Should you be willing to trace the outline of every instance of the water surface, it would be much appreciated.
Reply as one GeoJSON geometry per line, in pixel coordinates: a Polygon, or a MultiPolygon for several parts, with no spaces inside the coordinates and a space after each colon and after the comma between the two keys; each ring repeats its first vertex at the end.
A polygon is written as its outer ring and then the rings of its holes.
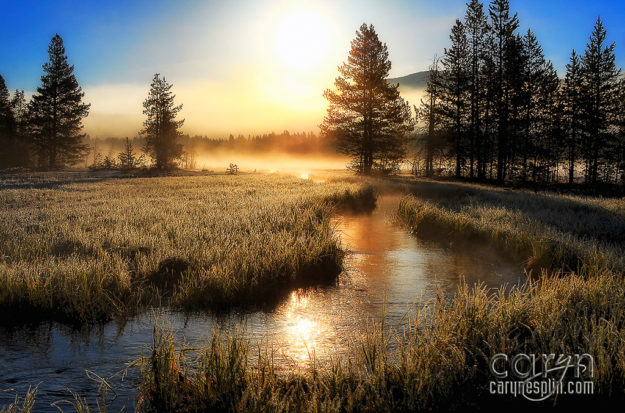
{"type": "MultiPolygon", "coordinates": [[[[322,362],[330,356],[348,352],[370,320],[379,320],[384,310],[386,325],[401,328],[412,308],[426,304],[438,294],[453,294],[463,280],[470,284],[481,282],[491,288],[523,282],[523,267],[506,259],[485,245],[443,245],[418,239],[390,220],[401,195],[388,194],[380,196],[377,208],[369,213],[340,215],[332,221],[344,247],[348,250],[346,269],[334,286],[295,291],[272,312],[235,313],[223,316],[199,315],[188,316],[161,311],[155,316],[168,319],[178,338],[199,346],[217,324],[227,330],[245,324],[245,334],[253,347],[267,343],[274,349],[277,364],[305,367],[313,357],[322,362]]],[[[57,400],[71,397],[66,387],[94,401],[99,383],[87,377],[86,371],[92,371],[109,382],[117,394],[111,405],[113,412],[125,406],[131,411],[139,379],[136,367],[124,379],[124,368],[152,343],[155,313],[146,313],[120,325],[114,322],[96,328],[74,331],[55,322],[9,330],[0,327],[0,407],[13,401],[15,391],[1,391],[12,388],[22,396],[30,384],[42,383],[37,398],[36,411],[58,411],[49,404],[57,400]]]]}

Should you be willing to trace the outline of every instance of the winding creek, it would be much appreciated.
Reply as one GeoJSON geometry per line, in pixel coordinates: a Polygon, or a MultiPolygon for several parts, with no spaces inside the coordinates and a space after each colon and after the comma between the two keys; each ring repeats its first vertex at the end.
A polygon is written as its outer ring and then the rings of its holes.
{"type": "MultiPolygon", "coordinates": [[[[470,285],[480,281],[492,288],[507,284],[515,284],[523,281],[522,265],[509,261],[485,245],[446,246],[418,239],[402,228],[391,223],[389,217],[397,206],[400,195],[387,193],[378,199],[378,207],[370,213],[338,216],[333,221],[344,246],[349,252],[346,261],[346,269],[335,286],[295,291],[275,311],[221,316],[194,315],[190,316],[163,312],[155,316],[168,321],[178,338],[194,344],[208,337],[216,322],[227,329],[244,323],[246,336],[255,349],[255,343],[271,343],[278,362],[306,366],[312,353],[321,363],[330,356],[346,352],[370,319],[379,320],[384,310],[386,324],[400,328],[411,309],[433,298],[440,292],[452,294],[463,279],[470,285]]],[[[112,322],[103,326],[77,331],[53,322],[8,330],[0,326],[0,407],[10,404],[14,399],[16,390],[22,397],[30,385],[40,384],[35,411],[59,411],[49,403],[70,397],[67,386],[93,403],[99,383],[86,375],[87,370],[107,379],[117,394],[109,393],[111,411],[117,411],[124,406],[131,411],[140,373],[134,367],[122,381],[124,367],[131,361],[140,357],[141,351],[151,344],[155,314],[149,313],[131,319],[123,325],[112,322]]]]}

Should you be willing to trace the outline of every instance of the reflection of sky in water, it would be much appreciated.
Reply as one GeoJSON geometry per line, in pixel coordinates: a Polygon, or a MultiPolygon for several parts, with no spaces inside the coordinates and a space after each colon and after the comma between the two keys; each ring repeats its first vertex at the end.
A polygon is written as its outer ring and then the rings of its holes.
{"type": "MultiPolygon", "coordinates": [[[[334,223],[345,247],[350,251],[346,260],[346,272],[341,275],[337,286],[295,291],[272,313],[233,314],[217,317],[202,315],[188,317],[172,314],[166,315],[178,338],[197,345],[208,337],[216,321],[226,330],[245,324],[253,356],[259,345],[270,344],[279,366],[306,367],[313,356],[322,363],[330,356],[346,351],[358,340],[369,319],[379,319],[384,309],[388,326],[400,326],[411,307],[432,299],[438,292],[452,294],[463,278],[470,284],[482,281],[489,288],[518,282],[522,274],[521,267],[507,261],[485,246],[445,248],[417,239],[404,230],[390,224],[388,220],[400,197],[388,194],[379,199],[377,209],[370,214],[346,215],[336,218],[334,223]]],[[[122,383],[121,372],[127,363],[140,357],[142,347],[152,344],[153,320],[152,315],[143,315],[132,320],[119,329],[115,322],[83,333],[70,331],[55,324],[0,333],[0,406],[11,403],[15,393],[1,393],[4,389],[15,388],[23,395],[29,385],[42,382],[36,411],[56,411],[49,402],[70,396],[65,389],[68,385],[72,390],[93,395],[99,385],[88,379],[84,370],[90,370],[105,378],[113,376],[110,381],[120,395],[114,402],[114,411],[123,405],[131,406],[138,378],[136,370],[122,383]]]]}

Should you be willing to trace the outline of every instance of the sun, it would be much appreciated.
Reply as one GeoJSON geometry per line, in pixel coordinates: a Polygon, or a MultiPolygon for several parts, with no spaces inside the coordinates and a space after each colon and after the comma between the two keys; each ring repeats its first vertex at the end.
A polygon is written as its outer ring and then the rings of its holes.
{"type": "Polygon", "coordinates": [[[295,69],[304,72],[315,71],[327,57],[330,46],[330,39],[327,22],[322,14],[314,9],[301,8],[292,10],[285,10],[283,14],[276,22],[275,35],[275,53],[279,62],[291,69],[295,69]]]}

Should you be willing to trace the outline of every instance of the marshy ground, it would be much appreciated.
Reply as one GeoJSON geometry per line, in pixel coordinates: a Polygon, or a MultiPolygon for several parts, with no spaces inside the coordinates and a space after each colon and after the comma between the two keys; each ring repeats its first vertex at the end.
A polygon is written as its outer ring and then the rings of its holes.
{"type": "MultiPolygon", "coordinates": [[[[139,362],[143,376],[136,408],[145,411],[409,411],[486,406],[518,406],[519,399],[488,395],[488,362],[495,353],[592,353],[596,362],[594,397],[556,399],[558,407],[582,402],[590,404],[622,400],[625,393],[625,285],[622,260],[625,231],[625,209],[620,199],[604,199],[531,192],[452,182],[393,180],[406,194],[395,207],[395,219],[416,236],[441,242],[483,242],[527,266],[531,282],[505,289],[490,289],[482,285],[467,285],[445,299],[438,296],[406,316],[404,325],[389,332],[382,317],[365,328],[352,352],[318,364],[314,359],[306,368],[278,369],[270,347],[252,348],[241,333],[217,332],[200,348],[188,352],[162,324],[155,327],[154,341],[139,362]]],[[[14,183],[0,190],[0,257],[0,306],[8,321],[49,317],[74,323],[109,319],[161,305],[193,311],[259,307],[303,284],[323,282],[328,274],[335,278],[341,268],[344,252],[332,229],[331,219],[337,208],[370,206],[375,196],[370,184],[381,186],[387,182],[324,177],[323,181],[276,175],[242,175],[139,178],[40,179],[37,184],[14,183]]],[[[15,403],[13,412],[28,406],[28,400],[15,403]]],[[[87,403],[79,397],[75,401],[75,411],[87,403]]],[[[552,407],[554,399],[538,406],[552,407]]]]}
{"type": "Polygon", "coordinates": [[[52,319],[75,323],[102,321],[129,314],[151,305],[165,304],[188,310],[225,309],[235,306],[262,306],[273,301],[290,287],[334,280],[340,271],[343,255],[330,226],[332,211],[341,205],[370,206],[376,202],[372,189],[360,183],[341,180],[319,184],[307,179],[280,175],[182,176],[142,178],[98,174],[26,176],[4,181],[0,188],[0,310],[4,322],[19,323],[23,320],[52,319]]]}

